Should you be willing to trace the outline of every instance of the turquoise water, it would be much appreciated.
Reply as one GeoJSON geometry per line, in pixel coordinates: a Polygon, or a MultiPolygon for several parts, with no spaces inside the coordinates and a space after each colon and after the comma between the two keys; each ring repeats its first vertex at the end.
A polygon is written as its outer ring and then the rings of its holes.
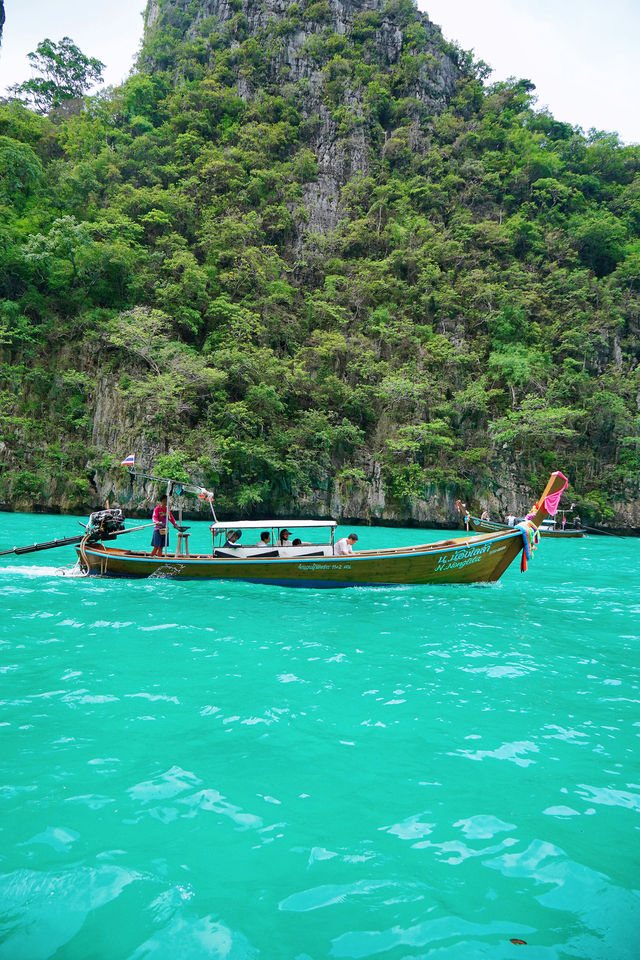
{"type": "MultiPolygon", "coordinates": [[[[542,541],[524,576],[515,562],[496,586],[304,590],[242,584],[76,579],[55,575],[57,565],[74,561],[73,549],[0,559],[0,595],[4,612],[0,637],[0,959],[5,960],[225,959],[230,960],[322,960],[326,958],[494,958],[635,960],[639,953],[638,843],[640,775],[637,765],[640,541],[593,536],[580,542],[542,541]]],[[[75,519],[0,514],[0,548],[77,532],[75,519]]],[[[361,528],[359,547],[438,540],[434,531],[361,528]]],[[[192,525],[192,551],[210,543],[206,523],[192,525]]],[[[131,545],[147,545],[149,532],[130,536],[131,545]]]]}

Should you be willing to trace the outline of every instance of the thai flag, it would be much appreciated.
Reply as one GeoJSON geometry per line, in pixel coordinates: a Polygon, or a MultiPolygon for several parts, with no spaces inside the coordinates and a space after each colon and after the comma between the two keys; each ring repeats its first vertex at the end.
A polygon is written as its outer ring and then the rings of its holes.
{"type": "Polygon", "coordinates": [[[133,454],[128,456],[121,462],[121,466],[129,466],[133,467],[135,462],[135,454],[133,454]]]}

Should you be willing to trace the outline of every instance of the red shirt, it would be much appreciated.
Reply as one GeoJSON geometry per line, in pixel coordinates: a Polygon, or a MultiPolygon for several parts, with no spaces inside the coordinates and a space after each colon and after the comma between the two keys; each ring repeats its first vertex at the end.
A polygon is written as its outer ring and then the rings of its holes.
{"type": "MultiPolygon", "coordinates": [[[[160,504],[155,507],[152,518],[154,525],[154,529],[158,530],[166,527],[166,522],[167,512],[166,505],[160,504]]],[[[177,525],[171,511],[169,511],[169,519],[175,528],[177,525]]]]}

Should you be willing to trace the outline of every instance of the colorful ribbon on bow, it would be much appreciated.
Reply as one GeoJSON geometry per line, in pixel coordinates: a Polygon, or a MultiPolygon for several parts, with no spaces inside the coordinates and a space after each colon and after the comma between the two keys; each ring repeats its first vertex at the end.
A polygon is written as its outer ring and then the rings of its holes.
{"type": "Polygon", "coordinates": [[[533,551],[537,548],[539,541],[539,532],[537,527],[531,521],[527,519],[518,524],[517,527],[521,530],[523,539],[523,549],[521,561],[521,572],[526,572],[527,568],[527,563],[532,559],[533,551]]]}

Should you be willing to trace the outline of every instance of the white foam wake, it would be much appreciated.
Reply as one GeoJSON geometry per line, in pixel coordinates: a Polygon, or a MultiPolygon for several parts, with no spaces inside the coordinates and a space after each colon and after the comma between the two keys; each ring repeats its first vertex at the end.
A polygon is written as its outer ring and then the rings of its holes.
{"type": "Polygon", "coordinates": [[[48,578],[60,575],[73,575],[73,567],[63,568],[55,566],[31,565],[14,565],[10,566],[0,566],[0,577],[7,577],[42,578],[48,578]]]}

